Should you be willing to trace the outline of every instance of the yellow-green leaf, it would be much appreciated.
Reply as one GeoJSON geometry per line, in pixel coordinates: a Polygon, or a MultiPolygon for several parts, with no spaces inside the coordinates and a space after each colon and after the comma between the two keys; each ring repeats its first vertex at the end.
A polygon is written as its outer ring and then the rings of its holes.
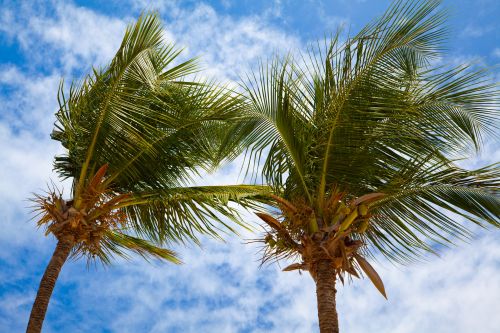
{"type": "Polygon", "coordinates": [[[356,209],[354,209],[344,220],[341,225],[339,229],[339,232],[342,232],[346,230],[352,223],[356,218],[358,215],[358,210],[356,209]]]}

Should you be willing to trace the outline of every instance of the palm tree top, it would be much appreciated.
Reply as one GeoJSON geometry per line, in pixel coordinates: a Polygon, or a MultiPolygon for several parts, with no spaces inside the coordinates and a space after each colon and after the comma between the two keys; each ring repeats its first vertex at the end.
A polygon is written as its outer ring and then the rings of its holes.
{"type": "Polygon", "coordinates": [[[128,26],[119,49],[110,63],[102,68],[94,70],[81,81],[73,82],[67,92],[61,82],[58,98],[60,107],[56,114],[57,121],[51,137],[65,147],[67,152],[55,158],[54,167],[61,177],[74,180],[70,199],[63,200],[62,195],[53,187],[46,196],[35,196],[36,208],[40,213],[39,225],[47,226],[47,232],[60,237],[72,220],[75,227],[68,232],[80,246],[74,248],[74,255],[86,254],[91,258],[97,257],[108,264],[111,254],[125,255],[119,247],[133,249],[141,255],[148,253],[179,263],[172,251],[157,249],[151,243],[132,236],[135,234],[158,243],[197,241],[197,234],[204,233],[218,237],[221,231],[234,229],[227,220],[238,222],[238,212],[228,202],[235,202],[250,208],[262,193],[266,192],[266,187],[245,185],[188,187],[191,177],[203,169],[210,169],[215,161],[214,153],[223,124],[231,120],[241,101],[226,89],[210,82],[189,79],[198,69],[197,59],[178,61],[181,49],[163,40],[163,28],[158,13],[145,11],[136,22],[128,26]]]}
{"type": "Polygon", "coordinates": [[[162,40],[162,26],[157,13],[145,13],[127,28],[121,46],[109,65],[95,70],[79,83],[72,83],[67,92],[61,83],[59,91],[59,108],[52,138],[60,142],[66,150],[65,154],[55,157],[54,168],[61,177],[73,179],[71,195],[68,200],[54,187],[45,195],[37,195],[34,199],[38,225],[57,238],[56,248],[42,278],[30,316],[27,332],[40,332],[51,295],[60,271],[69,256],[87,258],[89,262],[96,260],[108,265],[114,255],[126,257],[128,250],[147,258],[157,258],[180,264],[179,259],[173,251],[158,247],[171,242],[197,241],[198,234],[218,236],[221,230],[233,230],[227,219],[238,222],[238,214],[230,202],[249,207],[255,204],[267,191],[267,187],[243,185],[187,187],[190,176],[200,169],[211,167],[216,161],[214,154],[225,123],[232,119],[241,102],[239,98],[228,91],[211,83],[191,80],[187,77],[196,71],[196,59],[177,63],[180,50],[162,40]]]}
{"type": "MultiPolygon", "coordinates": [[[[312,47],[308,53],[293,57],[276,58],[261,67],[257,74],[250,74],[244,87],[249,97],[243,120],[235,126],[229,136],[237,139],[240,150],[247,149],[250,164],[262,169],[264,178],[278,195],[292,206],[300,206],[302,224],[294,224],[288,206],[276,201],[281,213],[276,216],[291,236],[307,234],[312,237],[319,230],[336,234],[348,213],[339,215],[340,204],[358,215],[345,226],[353,239],[371,245],[392,260],[399,262],[413,261],[427,252],[435,252],[435,244],[452,245],[454,238],[469,238],[472,232],[461,220],[467,220],[482,226],[499,226],[500,204],[498,193],[500,177],[499,164],[494,164],[475,170],[467,170],[458,166],[457,160],[469,157],[480,149],[486,138],[498,139],[499,115],[498,85],[489,81],[489,70],[464,65],[449,67],[436,65],[436,60],[441,56],[448,33],[443,24],[447,14],[438,1],[395,1],[383,16],[370,23],[354,36],[343,39],[339,32],[324,46],[312,47]],[[360,197],[382,194],[366,204],[359,213],[360,197]],[[367,227],[361,227],[364,219],[371,221],[367,227]]],[[[365,255],[371,253],[369,246],[360,248],[365,255]]],[[[270,253],[280,255],[275,248],[270,253]]],[[[300,237],[293,240],[300,244],[300,237]]]]}

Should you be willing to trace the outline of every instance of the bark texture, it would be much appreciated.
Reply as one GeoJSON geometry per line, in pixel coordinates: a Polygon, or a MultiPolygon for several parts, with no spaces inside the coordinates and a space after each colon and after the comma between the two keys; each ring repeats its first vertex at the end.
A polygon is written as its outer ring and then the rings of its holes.
{"type": "Polygon", "coordinates": [[[335,298],[336,294],[335,284],[336,280],[335,270],[329,260],[325,259],[317,261],[316,280],[316,290],[320,333],[339,333],[339,328],[338,317],[336,309],[336,302],[335,298]]]}
{"type": "Polygon", "coordinates": [[[41,332],[43,323],[50,299],[52,293],[57,279],[62,267],[67,259],[73,246],[73,242],[72,238],[66,237],[67,238],[61,237],[58,242],[54,252],[41,280],[38,290],[31,312],[26,332],[29,333],[37,333],[41,332]]]}

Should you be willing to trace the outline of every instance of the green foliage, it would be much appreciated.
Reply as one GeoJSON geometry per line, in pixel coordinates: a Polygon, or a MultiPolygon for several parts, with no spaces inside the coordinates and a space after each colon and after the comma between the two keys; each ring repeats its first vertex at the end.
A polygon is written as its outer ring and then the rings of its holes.
{"type": "MultiPolygon", "coordinates": [[[[91,254],[108,263],[112,254],[124,255],[121,249],[127,248],[140,254],[179,262],[171,251],[157,248],[151,243],[134,237],[130,232],[152,240],[156,243],[195,240],[199,232],[216,236],[223,226],[233,230],[227,223],[223,223],[223,217],[236,221],[237,215],[230,202],[250,207],[262,197],[267,187],[248,186],[185,187],[189,180],[201,170],[213,168],[225,124],[233,119],[241,103],[241,99],[230,91],[211,82],[189,80],[198,69],[197,59],[179,61],[180,49],[164,42],[161,22],[157,13],[144,13],[136,22],[128,27],[120,47],[110,64],[103,68],[95,69],[80,82],[72,83],[68,92],[61,83],[59,94],[59,109],[56,115],[57,121],[51,137],[60,142],[68,152],[55,158],[54,169],[64,178],[73,179],[72,206],[79,211],[85,208],[86,192],[94,175],[106,165],[101,184],[108,198],[127,195],[113,207],[126,215],[118,228],[112,228],[102,236],[100,247],[91,254]]],[[[74,249],[76,254],[85,252],[83,243],[74,249]]]]}
{"type": "Polygon", "coordinates": [[[197,242],[196,235],[200,233],[219,237],[219,233],[225,230],[235,232],[232,226],[226,223],[225,220],[247,227],[241,220],[235,205],[231,206],[230,202],[248,208],[256,208],[259,202],[267,202],[268,189],[264,186],[240,185],[228,185],[226,186],[206,186],[173,188],[150,192],[139,193],[124,207],[135,230],[144,235],[152,237],[158,241],[180,240],[189,239],[197,242]]]}
{"type": "Polygon", "coordinates": [[[499,86],[488,81],[489,71],[466,65],[450,68],[435,65],[442,53],[448,31],[442,26],[447,15],[437,0],[424,1],[395,1],[385,14],[362,29],[357,35],[344,38],[340,31],[323,47],[320,43],[298,57],[278,57],[261,67],[258,73],[249,75],[243,86],[248,96],[248,101],[240,122],[233,127],[228,136],[239,143],[226,147],[234,152],[247,151],[249,172],[255,174],[261,166],[264,177],[277,194],[288,200],[304,200],[321,218],[323,202],[333,189],[338,189],[353,199],[369,193],[381,192],[387,195],[370,203],[373,222],[360,237],[369,242],[389,258],[399,262],[411,261],[428,251],[435,242],[449,244],[455,237],[466,238],[472,234],[462,219],[481,225],[500,226],[499,165],[495,164],[476,170],[464,170],[456,164],[457,159],[467,158],[481,147],[485,135],[498,140],[499,118],[499,86]],[[451,218],[449,212],[456,214],[459,218],[451,218]]]}
{"type": "Polygon", "coordinates": [[[123,250],[132,251],[140,255],[147,260],[149,257],[166,260],[179,265],[181,262],[176,253],[170,250],[157,247],[147,241],[127,234],[122,232],[109,231],[106,235],[103,241],[102,252],[99,257],[103,262],[109,264],[111,255],[116,254],[124,256],[123,250]]]}

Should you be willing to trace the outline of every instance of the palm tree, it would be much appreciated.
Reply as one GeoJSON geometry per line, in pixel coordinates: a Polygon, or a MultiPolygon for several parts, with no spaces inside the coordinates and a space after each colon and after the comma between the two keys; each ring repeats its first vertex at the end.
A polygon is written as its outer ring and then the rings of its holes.
{"type": "MultiPolygon", "coordinates": [[[[249,100],[240,122],[229,132],[225,154],[232,157],[245,148],[250,165],[262,166],[262,175],[272,188],[274,203],[267,211],[256,214],[264,221],[267,232],[257,240],[263,242],[263,261],[286,259],[295,260],[284,271],[307,270],[315,281],[320,332],[340,332],[335,300],[337,282],[366,274],[385,298],[386,292],[381,279],[368,261],[377,251],[397,263],[410,263],[459,239],[466,239],[472,235],[471,225],[499,227],[500,203],[499,197],[500,171],[498,163],[475,170],[464,169],[456,162],[480,148],[486,135],[498,136],[498,85],[488,83],[488,71],[464,65],[448,68],[435,66],[448,31],[442,27],[447,13],[440,8],[440,1],[424,1],[395,1],[383,16],[367,25],[356,36],[344,38],[340,32],[326,42],[310,48],[306,56],[277,58],[262,66],[257,74],[249,75],[243,86],[249,100]]],[[[253,166],[247,172],[256,175],[253,166]]]]}
{"type": "Polygon", "coordinates": [[[165,243],[196,240],[199,233],[217,236],[222,226],[233,229],[221,219],[238,220],[235,208],[228,202],[237,202],[247,207],[251,205],[250,196],[258,197],[266,188],[257,186],[211,186],[187,187],[186,185],[199,170],[212,167],[212,153],[216,147],[221,125],[229,121],[240,103],[231,93],[208,82],[189,81],[184,78],[197,70],[196,60],[178,61],[179,50],[162,42],[162,24],[155,13],[144,13],[136,23],[127,28],[122,44],[110,64],[102,69],[95,69],[79,83],[73,83],[66,94],[62,85],[59,92],[60,109],[56,113],[57,121],[52,136],[66,148],[67,154],[55,158],[55,169],[61,177],[72,179],[71,197],[64,200],[62,194],[54,185],[43,195],[35,195],[34,208],[38,213],[38,225],[46,227],[46,233],[56,236],[57,246],[42,278],[29,320],[27,332],[40,332],[51,295],[61,268],[69,257],[87,257],[90,262],[99,260],[108,265],[114,255],[125,256],[127,249],[145,257],[160,258],[175,263],[181,262],[174,252],[158,247],[165,243]]]}

